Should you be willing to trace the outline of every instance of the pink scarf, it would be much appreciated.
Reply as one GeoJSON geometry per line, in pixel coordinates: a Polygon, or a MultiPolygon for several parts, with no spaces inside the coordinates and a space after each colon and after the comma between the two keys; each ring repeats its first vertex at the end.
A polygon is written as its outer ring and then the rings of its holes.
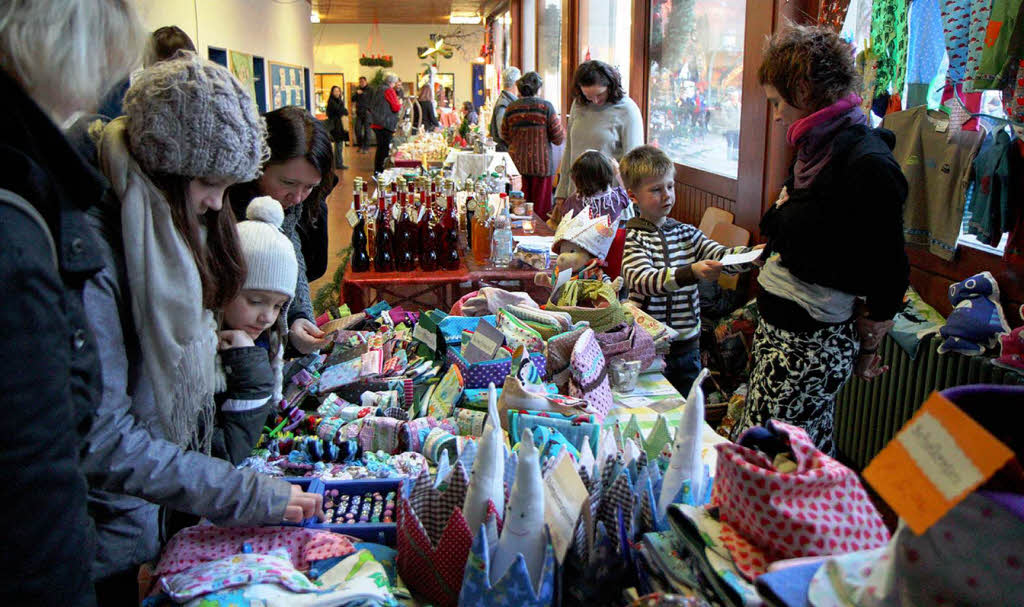
{"type": "Polygon", "coordinates": [[[854,125],[867,124],[867,117],[859,107],[862,100],[858,95],[853,93],[833,104],[794,122],[787,131],[787,142],[797,148],[797,160],[794,168],[795,188],[807,188],[820,171],[831,160],[834,137],[841,130],[854,125]]]}

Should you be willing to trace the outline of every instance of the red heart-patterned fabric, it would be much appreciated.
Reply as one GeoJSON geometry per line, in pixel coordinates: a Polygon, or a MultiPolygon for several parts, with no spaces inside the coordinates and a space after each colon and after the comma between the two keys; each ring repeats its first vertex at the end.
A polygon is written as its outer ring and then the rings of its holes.
{"type": "Polygon", "coordinates": [[[796,472],[779,473],[764,453],[733,443],[717,444],[718,460],[711,505],[717,506],[722,524],[721,541],[729,551],[738,569],[750,580],[764,572],[769,563],[786,558],[833,555],[881,547],[889,541],[889,533],[854,472],[817,449],[802,429],[773,420],[768,423],[787,438],[797,466],[796,472]]]}

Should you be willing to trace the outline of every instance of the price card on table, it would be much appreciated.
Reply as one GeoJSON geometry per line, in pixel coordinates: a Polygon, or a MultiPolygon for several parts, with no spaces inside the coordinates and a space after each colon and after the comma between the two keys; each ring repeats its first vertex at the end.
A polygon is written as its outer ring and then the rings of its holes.
{"type": "Polygon", "coordinates": [[[562,457],[549,474],[544,478],[545,522],[549,527],[557,560],[562,563],[572,542],[576,523],[580,515],[581,509],[588,496],[588,491],[574,467],[570,457],[562,457]]]}
{"type": "Polygon", "coordinates": [[[914,533],[921,534],[1014,457],[1014,453],[982,426],[947,399],[935,392],[897,435],[869,464],[863,473],[864,477],[907,523],[914,533]]]}
{"type": "Polygon", "coordinates": [[[493,360],[499,349],[504,343],[505,339],[503,334],[491,324],[485,321],[480,321],[469,342],[463,350],[463,356],[469,364],[493,360]]]}

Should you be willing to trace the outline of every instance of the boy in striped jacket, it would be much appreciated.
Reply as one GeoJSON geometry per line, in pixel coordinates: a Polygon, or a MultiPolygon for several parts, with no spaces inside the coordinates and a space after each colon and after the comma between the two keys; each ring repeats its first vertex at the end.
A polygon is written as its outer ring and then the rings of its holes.
{"type": "MultiPolygon", "coordinates": [[[[750,247],[728,248],[708,238],[697,228],[668,217],[675,203],[674,182],[675,165],[663,151],[653,146],[646,145],[635,148],[623,157],[620,164],[621,177],[638,214],[625,225],[627,230],[621,273],[629,290],[629,299],[653,317],[678,332],[667,357],[665,375],[682,394],[687,394],[701,367],[699,346],[700,324],[700,309],[697,285],[698,280],[717,280],[724,268],[718,260],[727,254],[748,252],[750,247]]],[[[748,264],[727,267],[726,272],[746,271],[754,267],[748,264]]]]}

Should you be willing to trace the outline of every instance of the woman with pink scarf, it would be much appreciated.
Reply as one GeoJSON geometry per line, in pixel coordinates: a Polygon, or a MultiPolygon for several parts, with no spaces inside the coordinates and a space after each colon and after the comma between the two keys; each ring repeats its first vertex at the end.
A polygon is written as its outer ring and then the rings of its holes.
{"type": "Polygon", "coordinates": [[[829,29],[797,26],[776,34],[767,45],[758,75],[776,119],[787,127],[787,142],[795,148],[795,162],[777,201],[762,218],[761,231],[768,239],[759,276],[758,307],[762,317],[753,346],[754,364],[745,408],[734,430],[734,439],[745,429],[775,419],[804,428],[820,450],[834,455],[833,428],[835,396],[853,373],[870,380],[886,371],[876,351],[899,309],[908,284],[909,266],[904,249],[902,214],[908,185],[891,151],[896,139],[891,131],[871,128],[855,93],[859,85],[851,48],[829,29]]]}

